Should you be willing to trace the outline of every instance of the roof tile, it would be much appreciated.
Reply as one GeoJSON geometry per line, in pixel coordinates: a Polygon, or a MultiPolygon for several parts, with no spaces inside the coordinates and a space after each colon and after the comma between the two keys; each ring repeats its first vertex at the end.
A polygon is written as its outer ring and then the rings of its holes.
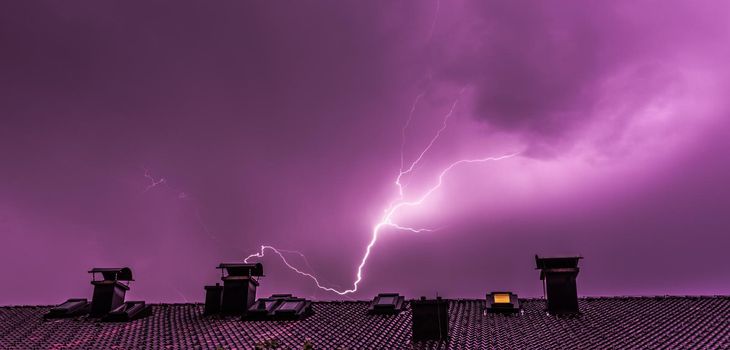
{"type": "Polygon", "coordinates": [[[618,297],[584,298],[578,300],[582,315],[571,317],[559,317],[546,315],[544,299],[521,299],[523,313],[514,315],[484,314],[485,300],[449,300],[450,340],[413,343],[411,339],[411,319],[410,304],[398,315],[372,315],[367,312],[370,301],[313,302],[314,315],[302,320],[288,321],[242,321],[237,317],[203,317],[203,304],[153,304],[153,316],[126,323],[103,323],[85,316],[68,319],[44,320],[43,315],[51,308],[44,306],[0,307],[0,349],[218,349],[250,349],[259,344],[276,339],[283,348],[301,349],[307,339],[317,348],[332,349],[342,348],[353,349],[528,349],[683,348],[730,349],[730,297],[618,297]]]}

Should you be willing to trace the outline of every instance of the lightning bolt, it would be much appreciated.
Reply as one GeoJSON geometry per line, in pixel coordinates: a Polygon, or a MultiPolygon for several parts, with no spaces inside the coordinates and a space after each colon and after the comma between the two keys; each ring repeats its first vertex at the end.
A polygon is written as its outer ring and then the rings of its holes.
{"type": "Polygon", "coordinates": [[[400,174],[399,175],[403,173],[403,170],[405,163],[404,149],[406,144],[406,134],[412,120],[418,104],[421,99],[425,94],[425,91],[417,95],[412,105],[407,119],[404,125],[401,130],[401,137],[400,160],[400,166],[399,170],[400,174]]]}
{"type": "MultiPolygon", "coordinates": [[[[177,199],[186,202],[194,213],[195,218],[202,230],[213,240],[222,246],[231,247],[222,241],[210,230],[201,213],[199,201],[197,198],[189,193],[181,191],[175,187],[165,177],[156,178],[152,175],[152,171],[148,168],[142,167],[144,171],[144,176],[149,182],[148,184],[142,192],[144,194],[158,187],[172,191],[177,199]]],[[[306,265],[308,265],[308,263],[304,257],[306,265]]],[[[242,250],[236,249],[242,253],[242,250]]]]}
{"type": "Polygon", "coordinates": [[[279,251],[292,254],[295,254],[301,257],[308,269],[314,274],[314,270],[312,266],[310,264],[308,260],[304,254],[300,252],[295,250],[291,250],[279,249],[279,251]]]}
{"type": "MultiPolygon", "coordinates": [[[[263,258],[267,250],[276,254],[288,268],[297,273],[312,280],[318,288],[344,296],[356,292],[363,278],[363,270],[382,230],[388,228],[416,233],[431,232],[438,229],[422,228],[416,228],[402,225],[394,221],[394,217],[402,208],[416,207],[422,204],[435,192],[441,187],[447,174],[457,167],[468,164],[481,163],[501,160],[517,156],[518,152],[501,156],[458,160],[443,168],[439,174],[436,183],[415,200],[405,200],[405,190],[408,185],[403,182],[409,178],[447,128],[450,119],[454,113],[465,88],[462,88],[457,97],[450,106],[449,110],[444,116],[440,127],[414,160],[407,167],[404,152],[407,132],[412,122],[419,103],[425,95],[425,90],[417,95],[412,104],[407,118],[401,130],[400,167],[394,182],[397,189],[397,196],[387,205],[382,217],[371,229],[371,238],[357,268],[356,276],[351,289],[338,289],[323,285],[313,273],[313,269],[307,264],[311,273],[303,271],[292,265],[281,252],[292,252],[276,248],[270,245],[262,245],[259,251],[244,258],[245,263],[254,258],[263,258]]],[[[431,45],[438,20],[441,4],[441,0],[436,0],[434,15],[428,32],[427,43],[431,45]]],[[[427,74],[427,81],[432,81],[432,71],[429,67],[427,74]]],[[[296,252],[306,260],[303,254],[296,252]]]]}
{"type": "MultiPolygon", "coordinates": [[[[457,167],[467,164],[482,163],[507,159],[519,154],[515,153],[494,157],[488,157],[473,159],[464,159],[458,160],[448,165],[439,173],[436,183],[415,200],[406,200],[404,194],[404,186],[401,182],[404,176],[410,175],[427,154],[443,133],[459,102],[459,98],[456,98],[445,115],[441,126],[413,162],[409,166],[405,167],[403,151],[406,131],[412,120],[418,103],[425,93],[421,93],[416,98],[410,110],[409,116],[402,129],[401,156],[401,167],[394,183],[398,190],[398,196],[389,203],[382,217],[372,228],[370,241],[366,247],[364,254],[357,268],[356,277],[352,288],[342,290],[323,285],[315,275],[301,270],[291,264],[282,253],[287,251],[278,249],[270,245],[262,245],[259,251],[244,258],[245,263],[254,258],[263,258],[267,250],[276,254],[288,268],[297,273],[312,280],[318,288],[341,295],[345,295],[356,292],[363,278],[363,270],[382,230],[388,228],[416,233],[433,231],[435,229],[407,227],[394,222],[394,217],[401,209],[409,207],[416,207],[422,204],[435,192],[441,187],[447,174],[457,167]]],[[[463,93],[464,89],[461,89],[459,96],[463,93]]]]}
{"type": "MultiPolygon", "coordinates": [[[[401,180],[404,176],[411,174],[427,153],[440,137],[443,131],[447,128],[449,119],[450,119],[454,112],[459,100],[458,98],[452,103],[448,112],[444,117],[440,128],[436,132],[427,145],[410,165],[407,170],[403,170],[403,157],[405,142],[405,132],[409,125],[418,102],[420,100],[424,93],[420,93],[417,97],[414,103],[406,123],[402,129],[401,158],[401,167],[398,175],[395,181],[395,183],[399,191],[399,199],[402,199],[404,195],[404,185],[402,185],[401,180]]],[[[460,97],[463,93],[464,89],[463,87],[459,93],[460,97]]]]}
{"type": "Polygon", "coordinates": [[[438,19],[439,14],[441,5],[440,0],[436,0],[436,5],[434,15],[429,31],[428,37],[428,41],[429,43],[432,41],[438,19]]]}
{"type": "Polygon", "coordinates": [[[165,184],[166,182],[165,178],[155,179],[152,175],[149,169],[143,167],[144,171],[144,177],[150,181],[150,183],[148,184],[143,192],[144,193],[158,186],[159,185],[165,184]]]}

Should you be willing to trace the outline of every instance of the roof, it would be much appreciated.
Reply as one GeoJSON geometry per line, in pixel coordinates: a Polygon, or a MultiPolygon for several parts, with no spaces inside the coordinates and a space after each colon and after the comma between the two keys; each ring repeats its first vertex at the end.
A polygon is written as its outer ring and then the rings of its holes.
{"type": "Polygon", "coordinates": [[[313,302],[314,315],[299,321],[241,321],[238,317],[220,318],[203,317],[203,304],[153,304],[153,316],[126,323],[102,323],[84,316],[72,319],[42,320],[50,306],[22,306],[0,307],[0,348],[21,349],[136,348],[213,349],[252,349],[258,344],[276,339],[283,348],[301,349],[307,338],[317,348],[331,349],[396,348],[441,349],[504,349],[627,348],[683,348],[730,349],[730,296],[698,297],[615,297],[583,298],[579,300],[581,316],[562,318],[546,315],[544,299],[520,299],[524,313],[512,316],[484,314],[485,300],[450,300],[450,341],[412,343],[410,304],[399,315],[371,315],[367,313],[369,301],[313,302]]]}

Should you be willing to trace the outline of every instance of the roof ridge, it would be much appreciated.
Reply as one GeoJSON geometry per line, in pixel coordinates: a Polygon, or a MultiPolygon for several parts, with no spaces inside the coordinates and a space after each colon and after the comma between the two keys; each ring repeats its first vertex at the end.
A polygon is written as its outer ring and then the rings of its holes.
{"type": "MultiPolygon", "coordinates": [[[[630,295],[625,295],[621,296],[585,296],[579,297],[579,300],[616,300],[639,299],[687,299],[691,300],[698,299],[730,299],[730,295],[648,295],[644,296],[638,295],[634,296],[630,295]]],[[[311,300],[315,304],[350,304],[369,303],[373,300],[311,300]]],[[[0,305],[0,309],[17,308],[51,308],[57,306],[50,304],[41,304],[37,305],[27,304],[20,304],[16,305],[0,305]]],[[[148,303],[148,305],[163,306],[182,306],[189,305],[191,306],[204,305],[204,302],[197,302],[168,303],[164,302],[148,303]]],[[[481,302],[485,300],[484,298],[444,298],[442,299],[454,301],[467,301],[481,302]]],[[[520,297],[519,299],[527,302],[536,301],[543,301],[547,299],[541,297],[520,297]]],[[[405,301],[415,300],[415,298],[406,299],[405,301]]]]}

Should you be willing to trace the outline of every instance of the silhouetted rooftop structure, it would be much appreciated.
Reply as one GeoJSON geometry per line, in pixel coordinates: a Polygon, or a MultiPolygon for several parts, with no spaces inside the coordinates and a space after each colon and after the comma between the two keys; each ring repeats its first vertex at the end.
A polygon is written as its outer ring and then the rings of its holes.
{"type": "Polygon", "coordinates": [[[96,281],[96,274],[99,273],[102,275],[103,280],[108,281],[133,281],[131,268],[126,267],[120,268],[93,268],[87,272],[92,274],[92,279],[96,281]]]}
{"type": "Polygon", "coordinates": [[[489,292],[484,299],[449,300],[444,298],[407,300],[397,293],[381,293],[370,301],[313,301],[287,294],[275,294],[267,298],[256,299],[257,277],[263,275],[262,264],[220,263],[224,285],[205,286],[205,304],[147,304],[143,301],[124,301],[124,294],[129,287],[118,281],[132,279],[130,269],[94,268],[89,273],[102,273],[104,280],[93,280],[94,294],[90,305],[86,299],[70,299],[56,307],[44,306],[0,307],[0,349],[91,348],[253,349],[257,348],[388,349],[527,349],[683,348],[730,349],[730,296],[698,297],[616,297],[578,298],[576,283],[579,257],[536,257],[535,262],[547,291],[544,299],[521,299],[510,291],[489,292]]]}
{"type": "Polygon", "coordinates": [[[418,300],[410,301],[412,325],[412,337],[414,341],[435,340],[444,341],[449,339],[449,302],[439,297],[435,299],[426,299],[426,297],[422,297],[418,300]]]}
{"type": "Polygon", "coordinates": [[[576,279],[579,272],[578,261],[583,258],[579,256],[559,257],[540,257],[535,254],[536,269],[540,269],[540,278],[543,282],[543,286],[547,301],[547,310],[553,314],[572,314],[579,313],[578,297],[576,279]]]}
{"type": "Polygon", "coordinates": [[[292,294],[275,294],[268,298],[262,298],[255,301],[243,316],[242,319],[247,320],[285,320],[302,319],[312,314],[311,301],[301,298],[294,297],[292,294]]]}
{"type": "Polygon", "coordinates": [[[398,313],[404,309],[405,305],[405,298],[397,293],[381,293],[376,296],[371,302],[369,308],[369,312],[373,314],[394,314],[398,313]]]}
{"type": "Polygon", "coordinates": [[[87,272],[93,275],[91,283],[94,287],[91,303],[86,299],[78,298],[72,298],[52,308],[44,315],[44,319],[54,319],[78,317],[88,315],[98,320],[111,322],[130,321],[151,315],[151,308],[142,301],[125,301],[125,293],[130,289],[129,284],[124,284],[119,281],[133,281],[131,268],[126,267],[121,268],[93,268],[87,272]],[[97,280],[97,274],[101,274],[102,280],[97,280]]]}
{"type": "Polygon", "coordinates": [[[373,315],[367,312],[372,301],[312,302],[313,314],[305,319],[289,321],[244,321],[237,317],[211,317],[202,315],[204,306],[200,304],[155,304],[151,316],[125,323],[102,323],[87,316],[62,319],[44,320],[42,316],[50,310],[51,306],[28,306],[0,307],[0,348],[20,349],[79,348],[107,349],[111,348],[240,349],[253,349],[258,344],[275,341],[283,348],[301,349],[307,338],[315,348],[332,349],[397,348],[436,349],[622,349],[627,348],[660,349],[665,348],[730,349],[730,297],[673,297],[608,297],[579,299],[581,313],[575,316],[561,317],[547,315],[545,299],[520,299],[523,314],[506,315],[485,313],[485,300],[448,300],[449,341],[413,342],[411,326],[412,312],[411,301],[406,301],[404,311],[391,315],[373,315]]]}
{"type": "Polygon", "coordinates": [[[221,269],[221,279],[224,283],[222,288],[218,283],[214,286],[205,286],[206,293],[205,314],[210,315],[221,313],[230,315],[232,314],[245,315],[250,307],[255,303],[256,295],[256,290],[259,284],[256,278],[263,276],[263,267],[261,263],[222,263],[216,268],[221,269]]]}
{"type": "Polygon", "coordinates": [[[486,299],[487,304],[486,308],[487,312],[492,313],[503,313],[507,314],[519,312],[520,310],[520,305],[518,297],[516,294],[509,292],[494,292],[487,294],[486,299]]]}
{"type": "Polygon", "coordinates": [[[263,267],[261,263],[221,263],[217,268],[227,273],[227,276],[222,277],[249,277],[254,276],[258,277],[263,276],[263,267]]]}

